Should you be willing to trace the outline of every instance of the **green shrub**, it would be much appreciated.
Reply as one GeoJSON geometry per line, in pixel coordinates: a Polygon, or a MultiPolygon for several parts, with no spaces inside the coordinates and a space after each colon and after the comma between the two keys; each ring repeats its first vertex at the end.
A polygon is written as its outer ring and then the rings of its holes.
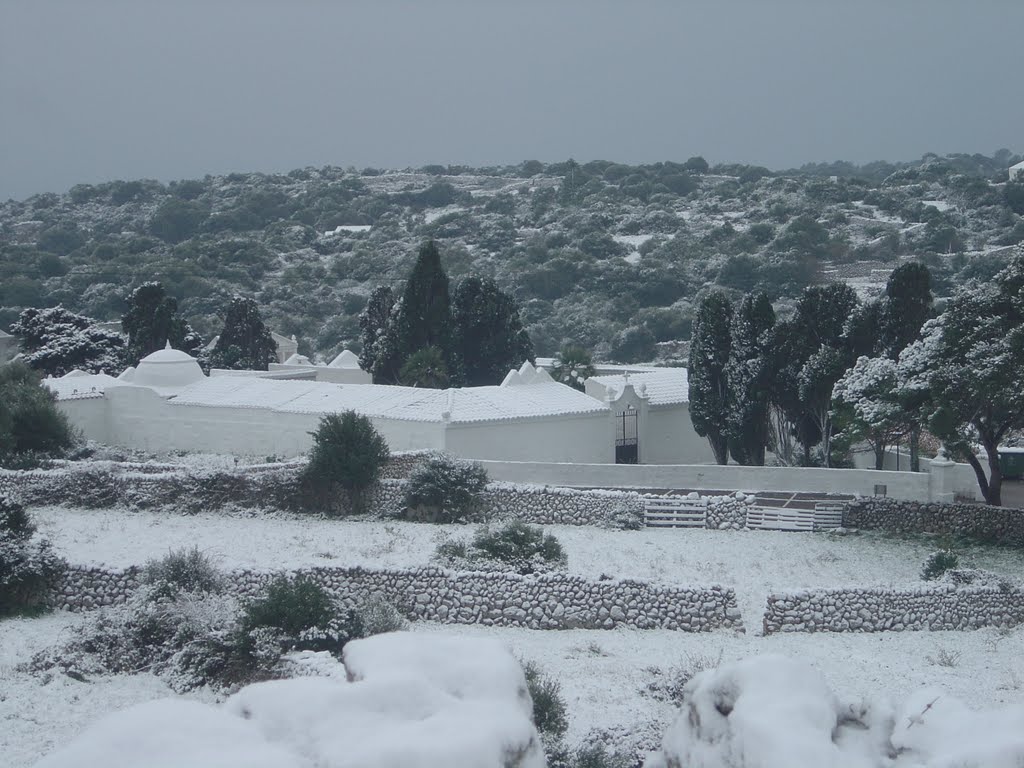
{"type": "Polygon", "coordinates": [[[609,752],[603,744],[596,743],[579,747],[571,759],[569,765],[573,768],[632,768],[634,761],[625,755],[609,752]]]}
{"type": "Polygon", "coordinates": [[[558,540],[552,534],[544,534],[543,529],[518,521],[513,521],[498,529],[481,528],[468,544],[461,540],[452,540],[444,542],[437,547],[436,557],[450,566],[460,568],[494,568],[516,572],[524,575],[561,569],[567,565],[567,558],[558,540]]]}
{"type": "Polygon", "coordinates": [[[26,467],[38,463],[41,458],[57,456],[70,447],[74,440],[74,433],[64,414],[57,409],[53,394],[46,388],[42,386],[38,375],[22,362],[13,362],[0,367],[0,466],[26,467]]]}
{"type": "Polygon", "coordinates": [[[220,572],[208,556],[199,550],[196,545],[189,549],[182,549],[170,552],[159,560],[151,560],[146,564],[143,575],[146,583],[157,585],[165,585],[173,589],[187,592],[212,593],[220,591],[224,581],[220,572]]]}
{"type": "Polygon", "coordinates": [[[921,575],[922,580],[934,580],[940,578],[946,571],[957,568],[959,564],[959,559],[957,555],[948,549],[936,552],[929,556],[925,562],[921,575]]]}
{"type": "Polygon", "coordinates": [[[261,627],[269,627],[291,635],[298,635],[311,628],[326,626],[338,614],[338,609],[330,595],[318,584],[300,576],[293,579],[281,576],[271,581],[263,596],[246,604],[240,624],[246,631],[261,627]]]}
{"type": "Polygon", "coordinates": [[[354,611],[342,612],[324,588],[303,576],[292,578],[281,576],[271,582],[263,596],[244,606],[239,622],[240,643],[247,653],[254,656],[260,645],[270,648],[276,643],[278,655],[285,650],[313,650],[339,653],[347,641],[366,635],[361,619],[354,611]]]}
{"type": "Polygon", "coordinates": [[[472,541],[472,548],[476,556],[496,560],[514,567],[519,572],[524,574],[565,565],[567,558],[560,544],[553,534],[544,534],[543,529],[517,520],[513,521],[494,531],[483,529],[477,532],[472,541]]]}
{"type": "Polygon", "coordinates": [[[533,662],[525,662],[522,667],[533,704],[533,722],[541,736],[548,740],[561,738],[567,729],[568,721],[566,704],[561,695],[560,683],[546,674],[533,662]]]}
{"type": "Polygon", "coordinates": [[[22,506],[0,495],[0,616],[16,613],[33,612],[45,608],[50,590],[55,586],[66,565],[63,560],[54,554],[49,541],[35,537],[36,529],[22,506]]]}
{"type": "Polygon", "coordinates": [[[352,411],[347,411],[341,414],[331,414],[322,418],[316,431],[312,433],[314,443],[310,454],[310,458],[303,475],[303,480],[316,489],[329,491],[332,486],[339,485],[348,492],[354,509],[358,511],[362,510],[364,493],[378,481],[383,468],[391,456],[386,441],[376,430],[369,419],[352,411]]]}
{"type": "Polygon", "coordinates": [[[480,494],[488,483],[487,473],[479,463],[460,460],[444,455],[432,457],[417,467],[409,476],[404,501],[405,508],[414,512],[413,517],[427,516],[440,522],[464,522],[476,511],[480,494]]]}

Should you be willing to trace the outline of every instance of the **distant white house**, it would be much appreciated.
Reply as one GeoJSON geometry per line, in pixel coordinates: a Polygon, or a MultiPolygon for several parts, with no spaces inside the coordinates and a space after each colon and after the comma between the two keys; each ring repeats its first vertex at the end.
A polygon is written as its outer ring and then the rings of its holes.
{"type": "Polygon", "coordinates": [[[1023,161],[1010,167],[1008,172],[1010,181],[1024,181],[1024,161],[1023,161]]]}
{"type": "Polygon", "coordinates": [[[499,385],[439,390],[332,381],[331,376],[365,376],[352,353],[343,353],[328,366],[315,366],[305,361],[285,362],[266,372],[221,371],[205,377],[196,360],[185,353],[168,348],[151,354],[117,378],[73,372],[44,382],[55,392],[59,406],[86,436],[98,442],[156,452],[177,450],[260,455],[292,456],[309,451],[312,432],[324,414],[353,410],[370,418],[393,451],[428,449],[476,459],[578,463],[705,463],[713,460],[706,442],[696,436],[689,421],[685,369],[664,369],[632,375],[612,375],[591,380],[587,394],[553,381],[547,372],[526,362],[499,385]]]}

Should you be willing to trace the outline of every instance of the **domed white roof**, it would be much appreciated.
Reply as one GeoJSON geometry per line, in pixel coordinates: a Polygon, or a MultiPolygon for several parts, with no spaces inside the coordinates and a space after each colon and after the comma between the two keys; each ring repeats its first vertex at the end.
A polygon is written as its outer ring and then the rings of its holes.
{"type": "Polygon", "coordinates": [[[284,365],[296,365],[311,366],[313,365],[309,358],[296,352],[285,360],[284,365]]]}
{"type": "Polygon", "coordinates": [[[130,380],[132,384],[159,389],[179,389],[206,378],[197,361],[186,353],[171,348],[169,341],[165,348],[152,353],[141,360],[130,380]]]}
{"type": "Polygon", "coordinates": [[[346,348],[330,362],[329,367],[335,368],[356,369],[360,368],[358,356],[346,348]]]}

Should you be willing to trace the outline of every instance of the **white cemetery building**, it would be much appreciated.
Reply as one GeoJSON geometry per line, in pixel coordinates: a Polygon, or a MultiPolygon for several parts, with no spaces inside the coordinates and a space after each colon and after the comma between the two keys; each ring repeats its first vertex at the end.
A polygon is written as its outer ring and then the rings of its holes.
{"type": "Polygon", "coordinates": [[[266,371],[214,371],[207,377],[192,356],[169,348],[154,353],[116,378],[75,371],[44,383],[55,393],[59,406],[86,437],[97,442],[154,452],[185,451],[288,457],[307,452],[312,443],[311,433],[324,415],[351,410],[369,417],[394,451],[431,449],[474,459],[579,463],[708,463],[714,460],[706,440],[695,435],[688,413],[686,369],[672,368],[599,376],[588,380],[586,393],[553,381],[547,372],[526,362],[499,385],[438,390],[372,384],[353,353],[346,351],[325,367],[295,355],[266,371]]]}

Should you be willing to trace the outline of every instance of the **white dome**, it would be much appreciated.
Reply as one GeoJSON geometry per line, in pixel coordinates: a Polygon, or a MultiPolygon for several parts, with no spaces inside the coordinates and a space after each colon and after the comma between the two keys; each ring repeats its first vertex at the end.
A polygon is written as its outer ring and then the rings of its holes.
{"type": "Polygon", "coordinates": [[[330,362],[329,367],[335,368],[356,369],[360,368],[358,357],[352,351],[345,349],[330,362]]]}
{"type": "Polygon", "coordinates": [[[284,365],[293,365],[312,366],[312,363],[308,357],[295,353],[285,360],[284,365]]]}
{"type": "Polygon", "coordinates": [[[130,380],[132,384],[159,389],[175,389],[182,388],[203,379],[204,375],[197,361],[183,351],[171,349],[169,343],[165,348],[152,353],[141,360],[130,380]]]}

